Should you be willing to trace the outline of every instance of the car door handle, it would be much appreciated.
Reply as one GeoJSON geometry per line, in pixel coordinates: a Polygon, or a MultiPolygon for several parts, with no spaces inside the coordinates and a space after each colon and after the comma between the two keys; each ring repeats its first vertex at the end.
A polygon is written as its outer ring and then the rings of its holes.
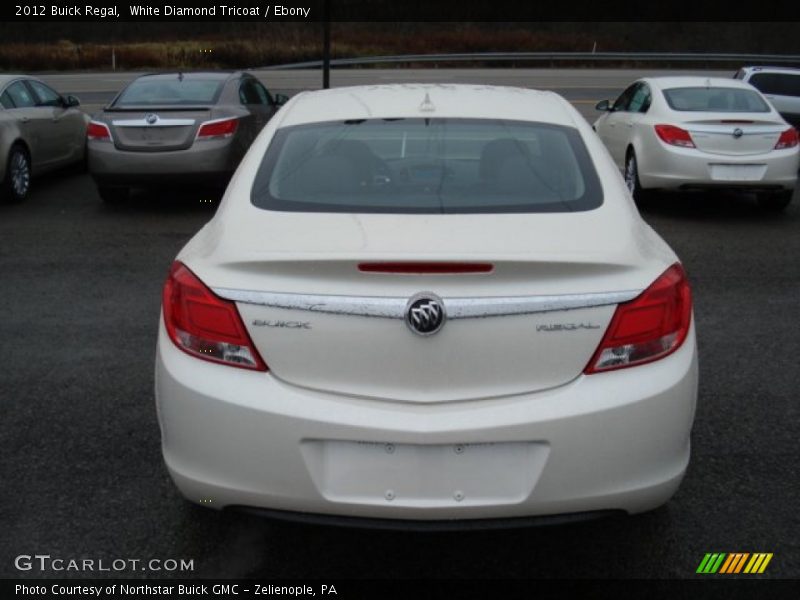
{"type": "Polygon", "coordinates": [[[23,123],[27,123],[29,120],[29,118],[27,117],[21,117],[20,120],[23,123]]]}
{"type": "Polygon", "coordinates": [[[633,122],[632,121],[628,121],[624,123],[626,124],[625,125],[630,128],[633,126],[633,122]]]}

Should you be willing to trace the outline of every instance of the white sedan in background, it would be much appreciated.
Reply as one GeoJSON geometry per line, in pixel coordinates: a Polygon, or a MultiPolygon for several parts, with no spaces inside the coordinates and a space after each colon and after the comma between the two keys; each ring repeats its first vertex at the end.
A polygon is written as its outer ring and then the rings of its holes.
{"type": "Polygon", "coordinates": [[[678,488],[689,460],[698,371],[690,289],[684,269],[669,246],[641,219],[619,173],[588,124],[566,100],[552,93],[485,86],[398,85],[343,88],[298,94],[276,114],[251,147],[232,180],[214,218],[179,252],[164,286],[156,364],[156,397],[166,466],[185,498],[209,508],[246,507],[279,517],[338,520],[359,517],[398,523],[546,516],[565,520],[621,511],[634,514],[663,505],[678,488]]]}
{"type": "Polygon", "coordinates": [[[800,166],[797,130],[786,122],[765,98],[751,85],[730,79],[688,76],[644,78],[630,85],[615,102],[602,101],[595,107],[604,113],[593,126],[624,175],[628,188],[638,201],[649,191],[657,189],[670,190],[736,189],[758,193],[758,203],[766,209],[782,210],[790,203],[800,166]]]}

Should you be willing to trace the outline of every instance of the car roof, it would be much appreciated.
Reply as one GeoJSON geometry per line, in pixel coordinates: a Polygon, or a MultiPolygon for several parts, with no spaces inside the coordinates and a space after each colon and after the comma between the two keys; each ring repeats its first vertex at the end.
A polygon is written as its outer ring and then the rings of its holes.
{"type": "Polygon", "coordinates": [[[714,87],[737,88],[752,90],[753,88],[749,83],[739,80],[731,78],[698,76],[665,76],[661,77],[642,78],[642,80],[661,90],[682,87],[714,87]]]}
{"type": "Polygon", "coordinates": [[[136,80],[146,78],[161,80],[169,80],[174,79],[180,76],[187,80],[226,80],[235,75],[241,73],[240,71],[175,71],[173,72],[164,72],[144,74],[137,78],[136,80]]]}
{"type": "Polygon", "coordinates": [[[28,79],[39,80],[36,78],[28,75],[20,74],[4,74],[0,76],[0,85],[4,85],[12,81],[19,79],[28,79]]]}
{"type": "Polygon", "coordinates": [[[800,75],[800,69],[796,68],[788,67],[757,66],[756,66],[747,66],[741,68],[748,73],[764,72],[771,73],[775,73],[796,75],[800,75]]]}
{"type": "Polygon", "coordinates": [[[554,93],[513,87],[461,84],[414,84],[410,83],[345,87],[300,93],[293,98],[281,122],[281,127],[306,123],[358,119],[383,118],[488,118],[541,122],[576,127],[571,106],[560,96],[554,93]]]}

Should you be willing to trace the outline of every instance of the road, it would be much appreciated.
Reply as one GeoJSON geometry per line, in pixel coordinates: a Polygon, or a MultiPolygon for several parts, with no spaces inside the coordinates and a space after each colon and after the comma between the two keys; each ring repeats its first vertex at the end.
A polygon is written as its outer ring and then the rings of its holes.
{"type": "MultiPolygon", "coordinates": [[[[800,198],[781,216],[761,214],[747,196],[664,196],[645,208],[642,216],[666,239],[686,264],[694,291],[701,374],[692,463],[680,491],[666,507],[645,515],[559,527],[459,533],[386,532],[279,523],[234,513],[218,513],[181,500],[163,467],[153,396],[153,365],[161,286],[174,254],[213,214],[214,207],[194,197],[140,195],[116,209],[103,205],[86,174],[57,174],[38,181],[27,203],[0,206],[0,336],[2,417],[0,421],[0,531],[0,577],[77,575],[73,573],[17,571],[12,561],[20,554],[49,554],[54,557],[104,559],[192,558],[196,569],[190,573],[124,571],[123,576],[383,578],[444,577],[534,578],[541,577],[661,578],[691,577],[706,552],[774,552],[766,577],[800,578],[800,522],[797,515],[798,447],[800,327],[796,315],[800,286],[800,198]]],[[[575,91],[574,101],[592,101],[622,87],[635,74],[589,71],[572,73],[529,71],[534,85],[575,91]]],[[[63,91],[106,93],[123,79],[112,80],[103,75],[49,76],[63,91]]],[[[528,81],[521,72],[440,72],[466,80],[528,81]]],[[[310,81],[280,71],[260,74],[277,89],[298,90],[310,81]]],[[[384,77],[382,70],[336,75],[335,83],[384,77]]]]}
{"type": "MultiPolygon", "coordinates": [[[[555,91],[571,101],[586,119],[594,120],[594,107],[599,100],[616,97],[628,84],[641,77],[659,75],[705,74],[709,76],[732,77],[732,71],[613,69],[520,69],[335,69],[331,71],[331,85],[335,87],[392,83],[430,82],[445,83],[470,83],[515,86],[555,91]]],[[[104,73],[52,74],[41,77],[62,93],[74,94],[81,99],[87,112],[95,112],[112,99],[117,92],[140,73],[128,72],[108,72],[104,73]]],[[[321,85],[321,73],[317,70],[255,70],[250,71],[259,78],[271,92],[292,95],[304,90],[319,89],[321,85]]]]}

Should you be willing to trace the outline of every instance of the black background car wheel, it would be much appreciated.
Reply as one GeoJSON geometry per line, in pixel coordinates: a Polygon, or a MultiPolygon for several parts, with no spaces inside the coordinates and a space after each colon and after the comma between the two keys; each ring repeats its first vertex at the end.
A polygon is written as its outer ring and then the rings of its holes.
{"type": "Polygon", "coordinates": [[[632,148],[628,152],[626,159],[624,176],[626,184],[634,199],[638,204],[647,199],[648,195],[647,191],[642,188],[638,175],[638,164],[635,153],[632,148]]]}
{"type": "Polygon", "coordinates": [[[26,199],[29,193],[31,180],[31,166],[29,156],[25,148],[20,145],[15,145],[10,149],[6,171],[6,175],[3,185],[4,197],[11,202],[20,202],[26,199]]]}
{"type": "Polygon", "coordinates": [[[98,186],[98,193],[103,201],[109,204],[117,204],[126,201],[129,196],[129,190],[127,187],[109,186],[98,186]]]}
{"type": "Polygon", "coordinates": [[[786,190],[776,193],[768,193],[760,194],[757,199],[759,207],[766,211],[775,212],[783,211],[790,203],[792,198],[793,192],[792,190],[786,190]]]}

